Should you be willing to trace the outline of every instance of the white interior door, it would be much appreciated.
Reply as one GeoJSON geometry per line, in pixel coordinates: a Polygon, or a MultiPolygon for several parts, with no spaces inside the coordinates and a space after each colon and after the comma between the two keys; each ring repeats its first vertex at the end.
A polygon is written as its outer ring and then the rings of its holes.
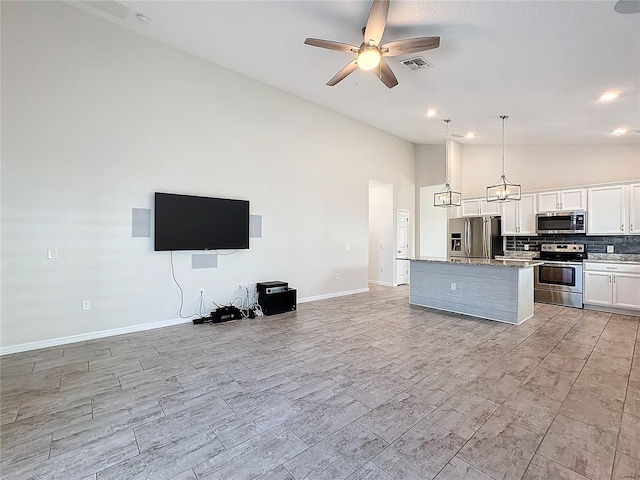
{"type": "MultiPolygon", "coordinates": [[[[408,246],[409,230],[408,226],[409,220],[409,212],[406,210],[397,209],[397,244],[396,259],[408,258],[408,246]]],[[[409,262],[405,260],[396,260],[397,268],[397,284],[399,285],[408,283],[409,278],[409,262]]]]}

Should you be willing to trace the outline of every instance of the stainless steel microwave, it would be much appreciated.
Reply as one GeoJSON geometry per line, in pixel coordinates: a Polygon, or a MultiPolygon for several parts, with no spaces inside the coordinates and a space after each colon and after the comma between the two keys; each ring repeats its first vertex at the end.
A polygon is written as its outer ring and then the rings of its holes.
{"type": "Polygon", "coordinates": [[[583,209],[578,211],[566,211],[539,213],[536,217],[537,234],[586,234],[586,213],[583,209]]]}

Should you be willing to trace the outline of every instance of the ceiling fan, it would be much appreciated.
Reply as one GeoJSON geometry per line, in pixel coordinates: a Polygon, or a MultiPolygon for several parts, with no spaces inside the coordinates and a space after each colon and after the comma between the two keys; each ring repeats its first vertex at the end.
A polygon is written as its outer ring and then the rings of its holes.
{"type": "Polygon", "coordinates": [[[390,0],[374,0],[369,15],[366,25],[362,30],[364,39],[359,47],[339,42],[311,38],[307,38],[304,43],[308,45],[349,53],[356,53],[357,57],[345,66],[327,82],[327,86],[334,86],[349,75],[358,67],[364,70],[372,70],[377,68],[378,77],[388,88],[392,88],[398,84],[397,79],[390,67],[383,57],[395,56],[429,50],[439,47],[440,37],[436,36],[430,37],[423,37],[393,41],[385,44],[380,45],[386,24],[390,0]]]}

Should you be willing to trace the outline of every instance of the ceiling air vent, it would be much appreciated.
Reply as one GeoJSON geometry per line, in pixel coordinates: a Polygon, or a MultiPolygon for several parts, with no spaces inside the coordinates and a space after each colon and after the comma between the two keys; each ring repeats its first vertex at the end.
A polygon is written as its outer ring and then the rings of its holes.
{"type": "Polygon", "coordinates": [[[433,65],[431,64],[422,57],[418,56],[413,58],[407,59],[400,62],[412,71],[416,71],[422,69],[426,69],[433,68],[433,65]]]}

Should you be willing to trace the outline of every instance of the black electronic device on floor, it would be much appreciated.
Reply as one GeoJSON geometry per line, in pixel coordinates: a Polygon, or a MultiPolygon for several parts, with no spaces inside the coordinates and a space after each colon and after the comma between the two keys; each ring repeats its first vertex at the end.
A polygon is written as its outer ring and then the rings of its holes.
{"type": "Polygon", "coordinates": [[[258,301],[264,314],[268,316],[297,310],[297,293],[295,289],[289,288],[287,282],[275,281],[270,282],[265,282],[257,283],[256,287],[258,292],[258,301]]]}
{"type": "Polygon", "coordinates": [[[268,282],[261,282],[256,284],[256,289],[259,294],[272,294],[282,292],[288,290],[288,283],[279,281],[272,281],[268,282]]]}
{"type": "Polygon", "coordinates": [[[193,324],[201,324],[206,323],[210,324],[219,323],[230,321],[242,318],[242,313],[237,307],[233,306],[222,306],[211,312],[210,316],[193,319],[193,324]]]}

